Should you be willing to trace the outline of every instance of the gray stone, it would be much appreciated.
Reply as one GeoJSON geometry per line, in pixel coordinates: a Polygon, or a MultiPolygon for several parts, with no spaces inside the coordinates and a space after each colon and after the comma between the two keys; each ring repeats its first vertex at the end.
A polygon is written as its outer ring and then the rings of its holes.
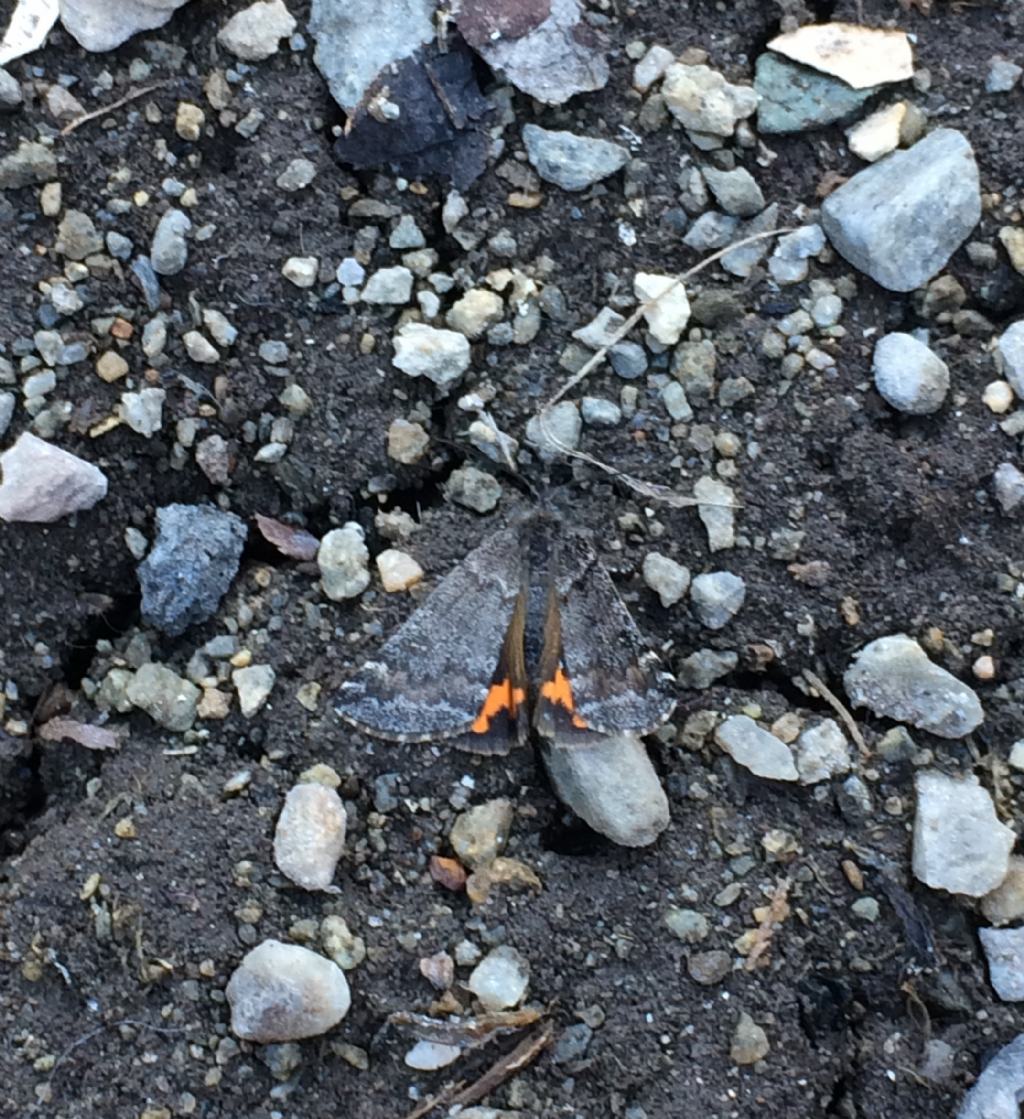
{"type": "Polygon", "coordinates": [[[1002,929],[980,928],[979,935],[988,963],[990,981],[999,998],[1005,1002],[1024,1002],[1024,928],[1002,929]]]}
{"type": "Polygon", "coordinates": [[[52,180],[57,177],[57,162],[52,148],[36,141],[22,140],[16,150],[0,158],[0,190],[15,189],[52,180]]]}
{"type": "Polygon", "coordinates": [[[247,718],[253,717],[264,705],[269,697],[277,676],[270,665],[250,665],[245,667],[235,669],[232,673],[232,681],[237,691],[241,713],[247,718]]]}
{"type": "Polygon", "coordinates": [[[491,512],[499,502],[503,488],[494,476],[474,467],[465,467],[454,470],[449,477],[445,486],[445,492],[449,499],[465,507],[480,513],[491,512]]]}
{"type": "Polygon", "coordinates": [[[648,363],[646,352],[640,344],[625,340],[614,345],[609,352],[609,360],[614,371],[619,377],[628,380],[632,380],[640,377],[647,371],[648,363]]]}
{"type": "Polygon", "coordinates": [[[993,93],[1006,93],[1011,92],[1024,73],[1024,68],[1017,64],[1006,59],[995,57],[990,60],[985,84],[986,92],[993,93]]]}
{"type": "Polygon", "coordinates": [[[103,236],[98,232],[92,219],[88,214],[69,208],[65,213],[57,228],[57,237],[54,248],[57,253],[73,261],[82,261],[88,256],[101,252],[105,246],[103,236]]]}
{"type": "Polygon", "coordinates": [[[16,78],[5,69],[0,68],[0,110],[10,111],[16,109],[22,102],[23,98],[19,83],[16,78]]]}
{"type": "Polygon", "coordinates": [[[572,401],[562,401],[535,415],[528,421],[525,432],[527,441],[534,447],[542,460],[551,461],[566,450],[574,450],[578,445],[582,430],[582,421],[577,404],[572,401]]]}
{"type": "Polygon", "coordinates": [[[887,289],[902,292],[914,290],[938,274],[980,220],[981,204],[978,170],[970,144],[961,132],[945,128],[936,130],[909,149],[893,153],[854,176],[825,200],[822,207],[822,226],[835,248],[853,265],[887,289]]]}
{"type": "Polygon", "coordinates": [[[1021,1108],[1024,1103],[1024,1032],[996,1053],[981,1072],[971,1089],[967,1094],[957,1114],[957,1119],[1020,1119],[1021,1108]]]}
{"type": "Polygon", "coordinates": [[[142,613],[146,622],[172,636],[180,635],[190,626],[204,621],[215,612],[237,572],[247,533],[245,524],[239,517],[207,505],[172,504],[158,509],[156,515],[156,540],[149,554],[137,569],[142,592],[142,613]]]}
{"type": "Polygon", "coordinates": [[[412,293],[413,275],[411,271],[403,266],[394,266],[377,270],[368,279],[360,295],[364,302],[372,304],[403,305],[409,302],[412,293]]]}
{"type": "MultiPolygon", "coordinates": [[[[593,34],[583,21],[584,12],[580,0],[553,0],[543,6],[544,18],[535,23],[533,12],[540,16],[539,6],[529,9],[531,27],[522,34],[479,34],[472,37],[471,45],[493,69],[529,96],[549,105],[560,105],[576,94],[601,89],[608,83],[609,69],[604,53],[597,47],[593,34]]],[[[498,27],[505,16],[498,17],[498,27]]]]}
{"type": "Polygon", "coordinates": [[[948,367],[929,347],[910,334],[895,332],[883,336],[875,346],[872,366],[875,385],[881,396],[896,410],[913,415],[925,415],[934,413],[941,407],[949,390],[950,380],[948,367]]]}
{"type": "Polygon", "coordinates": [[[698,513],[707,533],[709,549],[712,553],[733,548],[735,544],[735,494],[729,486],[710,476],[702,476],[693,486],[693,496],[698,502],[698,513]]]}
{"type": "Polygon", "coordinates": [[[146,712],[155,722],[173,732],[181,733],[190,729],[195,721],[197,705],[201,693],[199,688],[164,665],[153,663],[142,664],[127,685],[127,698],[136,707],[146,712]]]}
{"type": "Polygon", "coordinates": [[[669,931],[678,939],[684,943],[691,944],[697,943],[705,939],[710,934],[710,926],[706,917],[698,911],[691,909],[684,909],[676,907],[670,907],[665,913],[664,922],[669,931]]]}
{"type": "Polygon", "coordinates": [[[902,633],[877,639],[863,648],[844,675],[844,685],[847,695],[854,706],[867,707],[877,716],[905,722],[943,738],[960,738],[972,732],[984,720],[984,713],[977,695],[970,687],[930,660],[917,642],[902,633]]]}
{"type": "Polygon", "coordinates": [[[752,175],[746,168],[739,166],[729,171],[709,167],[703,168],[703,177],[719,205],[728,214],[747,219],[759,213],[765,208],[765,199],[760,187],[752,175]]]}
{"type": "Polygon", "coordinates": [[[768,51],[757,58],[754,86],[760,98],[757,123],[759,131],[768,134],[792,133],[817,129],[853,117],[875,92],[873,88],[856,90],[840,80],[790,61],[768,51]]]}
{"type": "Polygon", "coordinates": [[[412,55],[421,45],[431,42],[435,38],[434,0],[313,0],[308,28],[315,41],[314,62],[326,80],[336,102],[349,114],[354,111],[379,73],[393,63],[412,55]]]}
{"type": "Polygon", "coordinates": [[[62,0],[60,7],[60,18],[65,29],[87,50],[93,52],[106,52],[122,44],[138,32],[161,27],[171,19],[175,10],[183,5],[187,0],[120,0],[116,3],[97,4],[95,0],[62,0]]]}
{"type": "Polygon", "coordinates": [[[457,331],[446,330],[419,323],[411,322],[403,325],[393,339],[394,349],[392,364],[411,377],[424,376],[440,387],[449,386],[464,374],[470,363],[470,345],[468,339],[457,331]]]}
{"type": "Polygon", "coordinates": [[[722,138],[731,136],[737,124],[754,112],[758,104],[758,95],[752,87],[731,84],[718,72],[705,65],[689,65],[673,62],[665,71],[661,91],[668,108],[686,129],[722,138]]]}
{"type": "Polygon", "coordinates": [[[332,530],[325,534],[320,543],[317,556],[317,561],[324,593],[334,601],[342,601],[359,596],[370,583],[370,574],[368,568],[369,552],[366,546],[363,528],[357,522],[348,522],[341,528],[332,530]]]}
{"type": "Polygon", "coordinates": [[[574,330],[571,336],[593,350],[597,350],[612,345],[625,322],[625,317],[608,307],[603,307],[593,319],[584,326],[574,330]]]}
{"type": "Polygon", "coordinates": [[[630,158],[629,149],[606,140],[577,135],[567,131],[550,131],[532,123],[523,126],[522,135],[529,160],[543,180],[556,184],[566,191],[581,191],[620,170],[630,158]]]}
{"type": "Polygon", "coordinates": [[[680,601],[685,595],[690,586],[690,570],[670,557],[651,551],[644,558],[642,572],[644,580],[648,587],[657,593],[663,607],[668,608],[680,601]]]}
{"type": "Polygon", "coordinates": [[[714,211],[709,211],[696,219],[683,238],[683,244],[697,252],[704,253],[724,247],[736,239],[736,232],[740,225],[739,218],[714,211]]]}
{"type": "MultiPolygon", "coordinates": [[[[754,269],[772,247],[772,238],[764,237],[727,253],[721,259],[721,267],[733,275],[744,279],[749,278],[754,269]]],[[[778,224],[778,203],[772,203],[762,213],[748,221],[741,224],[735,233],[734,240],[739,241],[774,230],[778,224]]]]}
{"type": "Polygon", "coordinates": [[[670,822],[668,801],[642,741],[633,734],[607,736],[596,743],[584,745],[560,745],[557,739],[542,748],[545,763],[557,796],[592,828],[617,844],[629,847],[645,846],[653,843],[670,822]]]}
{"type": "Polygon", "coordinates": [[[350,991],[344,973],[338,965],[306,948],[269,939],[247,953],[227,984],[226,994],[231,1010],[231,1030],[238,1038],[261,1043],[292,1041],[325,1033],[343,1019],[351,1005],[350,991]]]}
{"type": "Polygon", "coordinates": [[[552,1051],[551,1059],[555,1065],[570,1064],[584,1058],[593,1036],[593,1029],[584,1022],[579,1022],[566,1027],[560,1035],[552,1051]]]}
{"type": "Polygon", "coordinates": [[[738,663],[738,654],[734,651],[728,650],[722,651],[704,648],[695,651],[679,662],[676,673],[677,681],[680,687],[697,690],[704,690],[710,687],[718,680],[735,670],[738,663]]]}
{"type": "Polygon", "coordinates": [[[299,157],[291,160],[275,181],[277,187],[287,192],[295,192],[303,189],[311,184],[316,176],[316,166],[311,160],[299,157]]]}
{"type": "Polygon", "coordinates": [[[686,423],[693,419],[694,414],[683,385],[677,381],[671,381],[661,389],[661,398],[670,417],[677,423],[686,423]]]}
{"type": "Polygon", "coordinates": [[[1024,501],[1024,474],[1012,463],[1004,462],[997,467],[993,475],[993,485],[996,497],[1003,512],[1007,515],[1013,514],[1024,501]]]}
{"type": "Polygon", "coordinates": [[[700,622],[708,629],[717,630],[723,628],[741,609],[745,599],[746,587],[742,578],[730,572],[720,571],[697,575],[691,585],[691,603],[700,622]]]}
{"type": "Polygon", "coordinates": [[[411,214],[403,214],[389,236],[388,242],[390,247],[399,250],[419,249],[426,246],[426,240],[422,231],[411,214]]]}
{"type": "Polygon", "coordinates": [[[998,338],[995,351],[997,363],[1004,377],[1010,384],[1018,398],[1024,400],[1024,319],[1011,324],[998,338]]]}
{"type": "Polygon", "coordinates": [[[50,523],[82,510],[90,509],[107,495],[107,478],[101,470],[92,464],[25,431],[10,449],[0,455],[0,519],[9,522],[50,523]]]}
{"type": "Polygon", "coordinates": [[[832,719],[825,719],[803,730],[797,739],[794,750],[796,763],[801,784],[812,784],[848,773],[851,768],[850,748],[840,726],[832,719]]]}
{"type": "Polygon", "coordinates": [[[741,1066],[754,1064],[764,1059],[771,1050],[765,1030],[759,1025],[745,1012],[741,1012],[730,1046],[730,1057],[734,1064],[741,1066]]]}
{"type": "MultiPolygon", "coordinates": [[[[3,439],[8,429],[14,413],[16,403],[16,399],[13,393],[7,392],[0,392],[0,439],[3,439]]],[[[0,492],[2,492],[2,487],[0,487],[0,492]]]]}
{"type": "Polygon", "coordinates": [[[809,271],[808,261],[810,257],[817,256],[825,246],[825,237],[821,226],[815,223],[801,227],[779,238],[768,262],[769,273],[776,282],[783,285],[799,283],[806,279],[809,271]]]}
{"type": "Polygon", "coordinates": [[[151,243],[150,262],[154,271],[161,275],[174,275],[182,271],[187,261],[188,251],[186,236],[192,226],[191,221],[183,211],[176,209],[170,209],[163,215],[158,223],[151,243]]]}
{"type": "Polygon", "coordinates": [[[797,781],[799,777],[790,749],[786,744],[761,727],[752,719],[743,714],[728,717],[715,731],[715,742],[738,763],[756,775],[768,779],[786,781],[797,781]]]}
{"type": "Polygon", "coordinates": [[[274,840],[274,858],[277,868],[291,880],[307,890],[328,890],[332,885],[336,866],[344,849],[347,818],[341,798],[335,790],[319,783],[303,783],[289,789],[275,829],[274,840]]]}
{"type": "Polygon", "coordinates": [[[913,834],[913,871],[916,878],[932,888],[973,897],[983,897],[1000,885],[1008,874],[1010,854],[1016,840],[1015,833],[998,819],[991,797],[972,774],[961,780],[936,771],[922,771],[915,776],[917,803],[913,834]]]}
{"type": "Polygon", "coordinates": [[[581,401],[580,410],[583,421],[590,426],[605,427],[613,427],[622,422],[622,410],[615,402],[602,397],[585,396],[581,401]]]}
{"type": "Polygon", "coordinates": [[[137,392],[128,392],[121,394],[118,410],[119,417],[129,428],[146,438],[150,438],[162,429],[162,411],[166,396],[166,390],[159,388],[145,388],[137,392]]]}
{"type": "Polygon", "coordinates": [[[295,31],[297,23],[282,0],[258,0],[249,6],[233,15],[217,34],[217,41],[235,56],[249,62],[264,60],[277,53],[281,39],[291,35],[295,31]]]}

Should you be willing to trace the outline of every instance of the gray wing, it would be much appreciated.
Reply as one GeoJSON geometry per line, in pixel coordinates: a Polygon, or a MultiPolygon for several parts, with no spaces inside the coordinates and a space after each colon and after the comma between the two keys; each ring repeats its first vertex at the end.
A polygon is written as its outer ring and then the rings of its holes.
{"type": "Polygon", "coordinates": [[[586,538],[578,532],[562,533],[558,548],[556,583],[560,609],[563,659],[572,692],[575,711],[591,730],[604,734],[624,732],[648,734],[668,720],[677,702],[671,688],[672,678],[662,671],[658,657],[650,650],[609,575],[586,538]]]}
{"type": "Polygon", "coordinates": [[[425,601],[340,690],[335,711],[343,718],[374,736],[396,741],[424,741],[468,732],[485,699],[500,656],[522,580],[522,533],[517,527],[496,532],[446,575],[425,601]]]}

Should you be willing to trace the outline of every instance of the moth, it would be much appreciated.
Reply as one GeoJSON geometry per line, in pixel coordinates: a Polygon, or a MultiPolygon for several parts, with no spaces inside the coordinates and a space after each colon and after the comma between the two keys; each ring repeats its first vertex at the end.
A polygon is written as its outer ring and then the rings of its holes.
{"type": "Polygon", "coordinates": [[[671,677],[662,671],[586,536],[557,522],[550,514],[534,514],[517,525],[496,531],[452,570],[402,626],[341,686],[336,709],[341,717],[369,735],[398,742],[450,740],[457,748],[480,754],[500,755],[528,742],[531,731],[565,745],[584,744],[615,733],[647,734],[666,722],[675,706],[671,677]]]}

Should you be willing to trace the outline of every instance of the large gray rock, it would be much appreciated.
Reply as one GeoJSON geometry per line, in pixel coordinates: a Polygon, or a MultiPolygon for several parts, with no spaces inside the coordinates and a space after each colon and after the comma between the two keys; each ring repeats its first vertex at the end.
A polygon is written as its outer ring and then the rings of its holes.
{"type": "Polygon", "coordinates": [[[171,19],[176,9],[182,6],[188,0],[60,0],[60,18],[67,31],[87,50],[94,52],[105,52],[115,48],[140,31],[151,30],[163,26],[171,19]]]}
{"type": "Polygon", "coordinates": [[[172,636],[180,635],[191,625],[204,621],[214,613],[236,574],[247,533],[245,524],[239,517],[207,505],[172,504],[158,509],[156,514],[157,538],[151,551],[137,569],[142,592],[142,613],[145,621],[172,636]]]}
{"type": "Polygon", "coordinates": [[[969,235],[981,217],[979,175],[972,148],[963,133],[950,129],[937,129],[906,151],[896,152],[855,175],[823,202],[821,223],[833,246],[855,267],[889,290],[904,292],[914,290],[935,276],[969,235]]]}
{"type": "Polygon", "coordinates": [[[522,134],[528,157],[542,179],[555,184],[567,191],[581,191],[621,169],[629,159],[629,151],[624,147],[606,140],[579,135],[566,131],[548,130],[534,124],[526,124],[523,129],[522,134]]]}
{"type": "Polygon", "coordinates": [[[38,183],[44,183],[57,177],[57,163],[53,149],[36,141],[22,140],[16,150],[0,157],[0,190],[15,189],[38,183]]]}
{"type": "Polygon", "coordinates": [[[10,449],[0,455],[0,520],[15,522],[50,523],[76,512],[90,508],[107,495],[107,477],[96,466],[25,431],[10,449]]]}
{"type": "Polygon", "coordinates": [[[310,12],[309,30],[315,41],[314,62],[328,83],[332,96],[346,112],[351,113],[359,104],[370,85],[384,68],[413,54],[420,46],[433,40],[435,33],[434,19],[435,0],[313,0],[310,12]]]}
{"type": "Polygon", "coordinates": [[[965,1098],[956,1119],[1020,1119],[1021,1108],[1024,1103],[1024,1032],[1004,1047],[990,1060],[965,1098]]]}
{"type": "Polygon", "coordinates": [[[652,844],[668,825],[670,818],[667,798],[641,740],[633,735],[623,734],[606,737],[594,745],[560,745],[557,741],[544,745],[544,758],[552,783],[559,798],[596,831],[622,846],[637,847],[652,844]]]}
{"type": "Polygon", "coordinates": [[[984,720],[984,713],[977,695],[970,687],[930,660],[917,642],[902,633],[877,639],[863,648],[844,675],[844,687],[853,705],[868,708],[876,715],[905,722],[943,738],[960,738],[972,732],[984,720]]]}
{"type": "Polygon", "coordinates": [[[917,798],[913,837],[913,871],[918,880],[933,888],[973,897],[982,897],[1000,885],[1009,871],[1011,851],[1016,839],[1014,831],[999,821],[990,795],[973,776],[961,779],[936,771],[917,773],[915,782],[917,798]]]}

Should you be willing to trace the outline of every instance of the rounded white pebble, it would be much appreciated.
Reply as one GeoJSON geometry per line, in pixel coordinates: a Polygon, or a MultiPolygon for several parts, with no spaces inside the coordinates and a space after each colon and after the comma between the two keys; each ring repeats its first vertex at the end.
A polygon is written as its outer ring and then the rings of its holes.
{"type": "Polygon", "coordinates": [[[490,951],[471,973],[468,983],[469,990],[476,996],[487,1011],[497,1011],[513,1007],[525,996],[529,980],[529,965],[524,956],[511,946],[500,946],[490,951]]]}
{"type": "Polygon", "coordinates": [[[348,983],[342,970],[329,960],[306,948],[269,938],[246,954],[227,985],[226,995],[231,1008],[231,1028],[236,1037],[264,1044],[293,1041],[322,1034],[342,1020],[350,1009],[351,999],[348,983]]]}

